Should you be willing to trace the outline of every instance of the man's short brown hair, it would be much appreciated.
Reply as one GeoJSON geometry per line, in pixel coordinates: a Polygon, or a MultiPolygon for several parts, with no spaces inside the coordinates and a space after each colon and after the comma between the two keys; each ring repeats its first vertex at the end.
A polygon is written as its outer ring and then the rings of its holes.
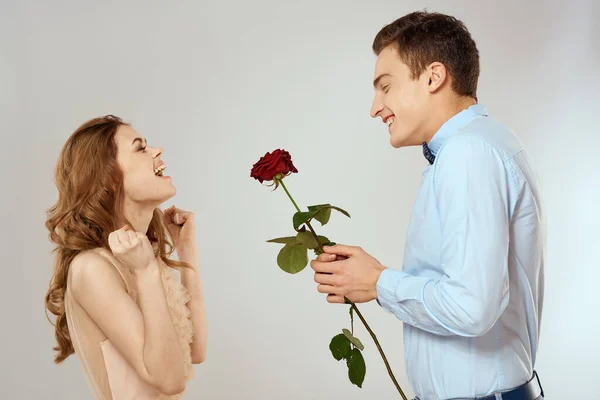
{"type": "Polygon", "coordinates": [[[396,48],[402,61],[411,69],[412,79],[417,79],[429,64],[436,62],[443,63],[453,81],[452,88],[458,95],[476,98],[477,86],[479,74],[479,53],[475,43],[463,22],[459,21],[454,17],[434,12],[419,11],[408,14],[385,26],[376,36],[373,43],[373,50],[377,56],[390,45],[396,48]]]}

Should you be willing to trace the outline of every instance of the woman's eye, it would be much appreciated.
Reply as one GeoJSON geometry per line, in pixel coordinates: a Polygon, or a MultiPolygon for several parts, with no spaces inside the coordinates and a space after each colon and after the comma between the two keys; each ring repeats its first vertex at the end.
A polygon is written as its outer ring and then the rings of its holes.
{"type": "Polygon", "coordinates": [[[141,147],[137,150],[140,151],[145,151],[146,150],[146,146],[142,146],[144,147],[141,147]]]}

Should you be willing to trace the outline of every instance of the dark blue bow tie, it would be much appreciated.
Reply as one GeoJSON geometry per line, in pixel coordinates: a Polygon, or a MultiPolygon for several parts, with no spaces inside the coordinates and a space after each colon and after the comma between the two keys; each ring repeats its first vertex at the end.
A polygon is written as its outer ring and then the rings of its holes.
{"type": "Polygon", "coordinates": [[[423,142],[422,144],[423,150],[423,154],[424,156],[430,164],[433,164],[435,160],[435,156],[431,151],[431,150],[427,144],[427,142],[423,142]]]}

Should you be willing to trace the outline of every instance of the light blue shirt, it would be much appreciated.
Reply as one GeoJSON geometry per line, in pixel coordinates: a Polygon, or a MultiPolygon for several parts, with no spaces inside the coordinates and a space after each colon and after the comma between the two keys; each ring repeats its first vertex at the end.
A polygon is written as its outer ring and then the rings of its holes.
{"type": "Polygon", "coordinates": [[[404,322],[405,359],[408,377],[416,395],[422,400],[433,400],[482,396],[517,387],[532,377],[538,345],[543,299],[544,277],[544,228],[537,177],[521,144],[511,130],[488,116],[484,107],[476,104],[454,116],[437,131],[428,146],[436,158],[425,170],[408,228],[402,271],[385,269],[377,282],[378,303],[404,322]]]}

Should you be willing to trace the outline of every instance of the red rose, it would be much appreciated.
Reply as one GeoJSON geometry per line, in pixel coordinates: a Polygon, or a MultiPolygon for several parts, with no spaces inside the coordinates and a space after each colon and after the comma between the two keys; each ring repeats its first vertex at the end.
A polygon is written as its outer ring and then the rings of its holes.
{"type": "Polygon", "coordinates": [[[256,179],[261,183],[264,181],[272,181],[274,177],[278,175],[285,176],[291,173],[297,173],[298,171],[292,162],[290,154],[286,150],[276,149],[271,153],[267,152],[258,162],[253,165],[250,176],[256,179]]]}

